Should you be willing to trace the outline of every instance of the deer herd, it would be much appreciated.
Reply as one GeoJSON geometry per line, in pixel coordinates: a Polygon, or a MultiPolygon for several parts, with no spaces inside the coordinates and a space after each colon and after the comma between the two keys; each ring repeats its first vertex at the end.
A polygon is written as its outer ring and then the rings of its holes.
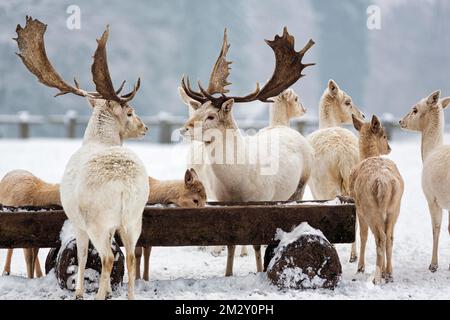
{"type": "MultiPolygon", "coordinates": [[[[95,91],[85,91],[75,78],[73,86],[64,81],[51,64],[45,51],[44,36],[47,25],[28,16],[25,27],[17,26],[18,54],[26,68],[44,85],[59,90],[56,96],[70,93],[87,99],[92,111],[81,146],[67,164],[60,184],[48,184],[25,170],[15,170],[6,174],[0,183],[0,204],[11,206],[37,206],[62,205],[67,216],[74,226],[77,245],[78,265],[76,297],[83,298],[84,275],[89,239],[93,243],[101,259],[102,267],[96,299],[105,299],[111,292],[110,275],[114,259],[111,248],[112,237],[118,231],[125,247],[128,276],[128,298],[133,299],[135,279],[141,278],[140,263],[144,252],[144,280],[149,280],[149,258],[152,247],[135,247],[141,231],[143,209],[147,203],[173,204],[182,207],[203,207],[207,200],[228,201],[265,201],[302,200],[307,184],[315,199],[331,199],[339,195],[351,196],[355,202],[360,234],[360,248],[357,272],[364,272],[365,249],[369,227],[374,236],[376,245],[375,284],[393,281],[392,256],[394,227],[399,214],[404,185],[402,177],[394,162],[384,157],[391,151],[385,131],[379,119],[375,115],[366,123],[364,115],[335,81],[330,79],[319,103],[319,128],[306,138],[290,127],[290,119],[302,116],[306,111],[297,95],[290,87],[303,76],[302,71],[313,64],[303,64],[304,54],[315,44],[311,39],[299,53],[294,48],[294,37],[284,28],[282,35],[266,41],[275,54],[275,72],[261,89],[258,83],[254,92],[244,96],[228,95],[230,64],[226,57],[229,47],[226,29],[219,56],[212,70],[207,88],[198,83],[198,91],[193,90],[188,78],[184,76],[178,89],[181,99],[189,108],[189,118],[180,132],[191,143],[184,180],[161,181],[148,176],[145,165],[133,151],[123,146],[123,140],[143,137],[149,130],[129,104],[140,88],[140,78],[129,93],[121,94],[125,82],[116,91],[109,73],[106,48],[109,32],[108,26],[98,41],[91,70],[95,91]],[[253,101],[270,103],[270,125],[251,136],[242,135],[233,116],[234,105],[253,101]],[[340,127],[351,123],[359,133],[359,139],[350,130],[340,127]]],[[[422,132],[422,187],[427,200],[432,221],[433,241],[432,259],[429,269],[434,273],[438,267],[438,245],[443,209],[450,210],[450,181],[447,177],[450,170],[450,146],[443,146],[444,110],[450,103],[450,97],[444,98],[436,91],[416,104],[400,122],[400,128],[422,132]]],[[[42,276],[38,255],[39,248],[24,249],[28,277],[42,276]]],[[[226,276],[233,275],[234,246],[228,246],[226,276]]],[[[262,272],[261,246],[254,246],[257,272],[262,272]]],[[[4,275],[9,274],[13,250],[8,249],[4,275]]],[[[357,261],[356,243],[352,243],[350,262],[357,261]]],[[[223,248],[214,248],[216,254],[223,248]]],[[[243,246],[241,255],[247,252],[243,246]]]]}

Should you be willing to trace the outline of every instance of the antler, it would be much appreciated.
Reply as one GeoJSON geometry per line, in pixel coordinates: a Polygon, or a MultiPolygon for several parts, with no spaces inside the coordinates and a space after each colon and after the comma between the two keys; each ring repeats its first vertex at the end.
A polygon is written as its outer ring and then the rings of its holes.
{"type": "Polygon", "coordinates": [[[106,45],[108,39],[109,33],[109,25],[107,25],[106,29],[102,35],[101,39],[97,39],[97,43],[98,45],[93,57],[94,59],[91,69],[93,80],[95,84],[97,92],[105,99],[109,100],[113,100],[123,104],[128,102],[133,99],[140,87],[140,77],[134,86],[132,91],[129,93],[118,97],[118,95],[126,82],[122,82],[120,88],[116,91],[113,86],[109,71],[107,60],[106,45]]]}
{"type": "Polygon", "coordinates": [[[17,54],[29,71],[35,75],[41,83],[49,87],[58,89],[60,91],[55,96],[63,95],[68,93],[72,93],[81,96],[95,97],[95,96],[81,89],[78,82],[74,79],[75,87],[68,84],[63,80],[53,67],[47,57],[44,42],[44,36],[47,26],[38,20],[31,17],[26,16],[26,26],[23,28],[18,24],[16,30],[18,37],[13,39],[17,41],[20,52],[17,54]]]}
{"type": "Polygon", "coordinates": [[[306,52],[314,45],[314,41],[310,39],[304,48],[297,53],[294,48],[294,37],[288,33],[287,27],[284,27],[282,37],[276,35],[273,41],[267,40],[265,41],[273,50],[275,55],[276,63],[274,72],[270,80],[260,90],[258,82],[254,92],[242,97],[234,96],[230,97],[225,95],[229,91],[224,87],[230,84],[227,80],[230,68],[229,67],[230,62],[226,61],[226,56],[229,46],[227,38],[227,33],[225,28],[222,49],[211,74],[208,90],[206,90],[198,83],[200,93],[192,90],[189,83],[189,79],[182,78],[182,86],[188,96],[193,99],[201,103],[209,101],[216,107],[220,107],[226,100],[233,99],[237,103],[251,102],[257,100],[264,102],[270,102],[266,99],[276,96],[288,88],[303,76],[302,72],[304,68],[314,65],[315,63],[303,64],[302,59],[306,52]],[[221,97],[214,97],[214,93],[220,93],[221,97]]]}

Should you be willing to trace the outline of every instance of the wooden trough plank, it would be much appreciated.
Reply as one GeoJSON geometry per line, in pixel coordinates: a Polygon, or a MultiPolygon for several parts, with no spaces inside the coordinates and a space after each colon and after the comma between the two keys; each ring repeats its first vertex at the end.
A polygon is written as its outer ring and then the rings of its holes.
{"type": "MultiPolygon", "coordinates": [[[[356,217],[354,205],[272,205],[263,205],[240,206],[219,206],[215,205],[202,208],[166,208],[148,207],[144,210],[142,234],[139,240],[138,245],[167,246],[231,245],[268,244],[278,228],[289,231],[295,226],[304,221],[308,222],[312,227],[320,229],[331,243],[349,243],[354,241],[355,235],[355,223],[356,217]]],[[[0,212],[0,248],[35,247],[57,247],[59,243],[59,236],[62,225],[67,218],[62,210],[41,212],[0,212]]]]}

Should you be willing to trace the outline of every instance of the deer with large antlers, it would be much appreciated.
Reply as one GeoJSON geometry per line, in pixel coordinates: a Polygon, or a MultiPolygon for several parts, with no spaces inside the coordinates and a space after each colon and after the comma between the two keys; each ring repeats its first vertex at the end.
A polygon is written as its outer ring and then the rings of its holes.
{"type": "MultiPolygon", "coordinates": [[[[182,98],[194,110],[181,132],[192,140],[199,141],[206,157],[199,174],[207,189],[208,197],[221,201],[257,201],[300,200],[310,175],[313,158],[312,148],[303,136],[296,131],[285,126],[268,127],[261,130],[254,136],[242,136],[232,114],[232,108],[235,103],[244,103],[253,101],[270,102],[269,98],[277,96],[301,78],[303,69],[314,64],[302,64],[302,58],[314,43],[311,39],[299,53],[294,50],[294,37],[284,28],[282,37],[276,35],[274,40],[266,42],[274,52],[276,61],[275,70],[270,80],[260,89],[258,83],[255,91],[245,96],[226,96],[227,90],[230,62],[225,59],[229,47],[226,30],[221,51],[211,74],[208,88],[204,89],[199,82],[199,92],[192,89],[187,78],[183,78],[181,84],[182,98]]],[[[233,271],[234,246],[228,246],[228,256],[225,276],[231,276],[233,271]]],[[[258,273],[262,271],[261,246],[254,246],[258,273]]]]}
{"type": "Polygon", "coordinates": [[[20,51],[19,55],[27,68],[45,85],[59,90],[58,95],[71,93],[88,99],[93,110],[85,132],[82,146],[70,159],[66,167],[60,187],[61,201],[66,214],[75,227],[78,256],[78,271],[76,289],[76,298],[82,298],[84,291],[84,274],[87,256],[88,243],[90,239],[101,257],[102,268],[97,299],[105,299],[111,292],[110,275],[114,259],[111,248],[112,238],[118,229],[126,250],[126,260],[128,272],[128,299],[134,299],[135,267],[135,246],[141,231],[143,210],[149,196],[149,182],[144,165],[134,152],[122,146],[124,139],[142,137],[149,130],[128,104],[134,97],[140,86],[139,80],[130,93],[123,95],[119,95],[121,87],[116,93],[109,73],[107,60],[106,45],[109,33],[109,26],[98,41],[91,70],[97,92],[89,92],[80,88],[78,81],[72,86],[68,84],[60,77],[47,58],[44,42],[44,36],[47,26],[40,21],[27,17],[25,27],[17,26],[17,42],[20,51]]]}

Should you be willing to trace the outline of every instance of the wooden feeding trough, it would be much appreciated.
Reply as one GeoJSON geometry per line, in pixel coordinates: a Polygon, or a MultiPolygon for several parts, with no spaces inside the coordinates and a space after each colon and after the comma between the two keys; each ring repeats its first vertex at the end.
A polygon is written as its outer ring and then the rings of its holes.
{"type": "MultiPolygon", "coordinates": [[[[178,208],[169,206],[149,205],[144,209],[142,232],[137,246],[204,246],[227,245],[274,245],[273,238],[278,228],[288,232],[303,222],[307,222],[311,227],[321,230],[330,243],[352,243],[355,239],[355,225],[356,217],[354,205],[347,199],[341,198],[340,204],[323,202],[325,201],[305,202],[261,202],[231,203],[211,202],[204,208],[178,208]]],[[[0,248],[25,248],[29,247],[56,248],[61,247],[60,232],[67,218],[61,207],[12,207],[0,206],[0,248]]],[[[56,276],[61,287],[73,289],[75,276],[76,252],[74,245],[66,245],[58,256],[59,249],[54,249],[49,252],[46,264],[47,271],[56,266],[56,276]]],[[[113,267],[113,285],[121,283],[124,269],[122,256],[119,265],[113,267]]],[[[93,256],[88,259],[88,266],[100,272],[99,256],[93,256]]],[[[120,237],[116,235],[116,243],[121,245],[120,237]]],[[[117,253],[122,255],[119,248],[117,253]]]]}
{"type": "MultiPolygon", "coordinates": [[[[210,202],[205,208],[184,208],[153,206],[147,206],[144,211],[142,233],[137,245],[144,246],[203,246],[226,245],[266,245],[272,240],[278,227],[287,232],[302,222],[306,222],[314,228],[320,229],[331,243],[352,243],[355,238],[355,226],[356,216],[354,204],[344,199],[341,204],[325,204],[321,201],[307,202],[260,202],[232,203],[210,202]]],[[[0,248],[26,248],[30,247],[51,248],[60,246],[60,232],[64,222],[67,218],[62,208],[56,206],[50,207],[12,207],[0,206],[0,248]]]]}

